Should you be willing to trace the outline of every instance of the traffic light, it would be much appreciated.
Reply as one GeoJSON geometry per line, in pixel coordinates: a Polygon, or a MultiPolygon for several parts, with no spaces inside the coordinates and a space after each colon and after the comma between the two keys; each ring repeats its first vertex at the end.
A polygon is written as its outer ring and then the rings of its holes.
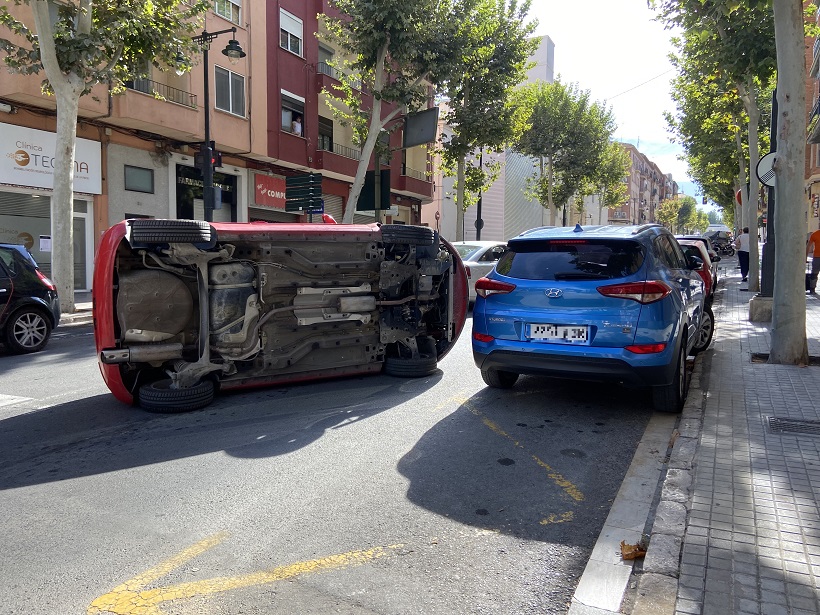
{"type": "Polygon", "coordinates": [[[317,210],[322,209],[322,175],[317,173],[306,174],[291,176],[286,178],[286,211],[297,212],[305,210],[317,210]]]}
{"type": "Polygon", "coordinates": [[[222,153],[215,150],[213,141],[210,142],[210,147],[203,145],[200,151],[194,155],[195,166],[204,174],[206,170],[204,166],[206,160],[210,160],[211,168],[222,167],[222,153]]]}

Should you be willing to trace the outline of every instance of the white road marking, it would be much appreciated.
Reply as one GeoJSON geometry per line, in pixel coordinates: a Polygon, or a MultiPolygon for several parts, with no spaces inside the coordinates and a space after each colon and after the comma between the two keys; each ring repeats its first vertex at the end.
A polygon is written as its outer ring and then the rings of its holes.
{"type": "Polygon", "coordinates": [[[8,395],[0,394],[0,407],[8,406],[27,401],[30,401],[34,398],[23,397],[8,395]]]}

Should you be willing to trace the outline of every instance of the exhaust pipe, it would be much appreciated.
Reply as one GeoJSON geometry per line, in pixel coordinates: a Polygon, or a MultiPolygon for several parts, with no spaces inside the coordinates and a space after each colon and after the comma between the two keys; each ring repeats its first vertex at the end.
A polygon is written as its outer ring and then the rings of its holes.
{"type": "Polygon", "coordinates": [[[136,346],[122,349],[105,349],[100,352],[100,361],[104,364],[115,364],[135,362],[153,362],[182,358],[183,346],[181,343],[169,343],[167,344],[156,344],[140,346],[136,346]]]}

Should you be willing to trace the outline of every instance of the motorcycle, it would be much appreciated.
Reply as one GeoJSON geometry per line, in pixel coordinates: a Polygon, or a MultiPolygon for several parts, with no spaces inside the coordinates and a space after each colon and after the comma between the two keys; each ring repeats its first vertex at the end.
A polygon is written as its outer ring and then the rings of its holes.
{"type": "Polygon", "coordinates": [[[734,256],[736,251],[733,245],[729,242],[723,242],[719,243],[714,243],[714,248],[716,252],[720,255],[725,256],[734,256]]]}

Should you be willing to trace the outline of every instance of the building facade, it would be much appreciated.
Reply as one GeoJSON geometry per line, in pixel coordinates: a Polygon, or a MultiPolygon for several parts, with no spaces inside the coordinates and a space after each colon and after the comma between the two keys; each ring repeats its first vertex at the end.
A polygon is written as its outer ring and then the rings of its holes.
{"type": "MultiPolygon", "coordinates": [[[[336,49],[321,40],[322,27],[316,14],[333,12],[326,0],[281,0],[276,4],[233,0],[215,3],[204,19],[208,33],[236,27],[236,32],[217,37],[210,45],[208,67],[197,57],[192,71],[178,76],[172,66],[163,71],[152,66],[146,77],[127,82],[125,93],[113,95],[100,85],[80,101],[75,171],[74,218],[75,289],[90,290],[96,239],[114,222],[137,217],[204,219],[203,178],[196,159],[205,142],[205,117],[209,113],[211,138],[222,158],[214,174],[214,185],[221,188],[221,202],[212,217],[216,221],[318,221],[321,217],[285,210],[285,178],[310,172],[321,173],[324,210],[340,221],[361,156],[350,131],[333,118],[328,95],[340,76],[333,64],[336,49]],[[234,63],[220,52],[233,36],[247,54],[234,63]],[[204,100],[206,70],[209,84],[209,100],[204,100]],[[298,116],[302,130],[293,128],[298,116]]],[[[25,243],[46,272],[50,269],[50,200],[53,184],[49,164],[55,153],[56,101],[40,92],[42,76],[13,75],[0,70],[0,140],[7,154],[0,157],[0,242],[25,243]]],[[[390,208],[384,220],[399,223],[420,223],[422,203],[432,200],[431,160],[425,145],[401,150],[401,128],[391,135],[392,155],[379,166],[390,174],[390,208]]],[[[33,23],[29,9],[24,5],[8,9],[25,23],[33,23]]],[[[355,222],[375,221],[374,211],[357,212],[355,222]]]]}

